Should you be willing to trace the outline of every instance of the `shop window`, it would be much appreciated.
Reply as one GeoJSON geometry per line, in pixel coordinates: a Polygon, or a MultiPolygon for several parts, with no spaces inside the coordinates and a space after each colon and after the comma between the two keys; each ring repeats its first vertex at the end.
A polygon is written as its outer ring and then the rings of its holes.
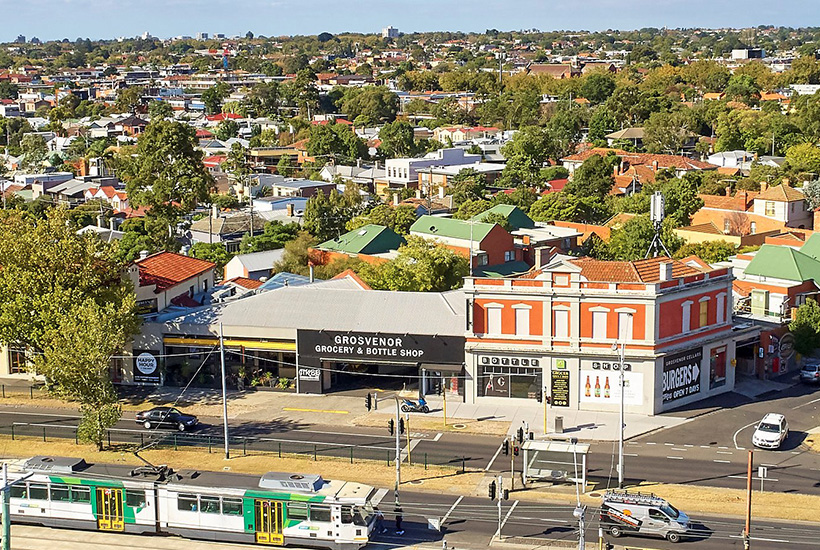
{"type": "Polygon", "coordinates": [[[487,334],[501,334],[502,314],[502,307],[497,305],[493,306],[487,305],[487,334]]]}
{"type": "Polygon", "coordinates": [[[528,336],[530,335],[530,317],[531,309],[528,307],[514,307],[515,315],[515,335],[528,336]]]}
{"type": "Polygon", "coordinates": [[[726,346],[712,349],[710,355],[710,389],[725,385],[726,381],[726,346]]]}
{"type": "Polygon", "coordinates": [[[556,338],[569,338],[569,310],[554,310],[554,334],[556,338]]]}
{"type": "Polygon", "coordinates": [[[709,300],[701,300],[699,303],[699,328],[702,328],[708,325],[708,306],[709,300]]]}
{"type": "Polygon", "coordinates": [[[478,387],[480,395],[494,397],[525,398],[536,399],[538,392],[542,387],[542,373],[541,368],[492,365],[482,367],[479,374],[478,387]]]}
{"type": "Polygon", "coordinates": [[[592,332],[592,337],[595,339],[605,339],[607,336],[607,311],[592,311],[592,318],[593,323],[592,332]]]}
{"type": "Polygon", "coordinates": [[[682,304],[682,328],[681,326],[682,333],[688,333],[691,329],[691,308],[692,302],[688,301],[682,304]]]}

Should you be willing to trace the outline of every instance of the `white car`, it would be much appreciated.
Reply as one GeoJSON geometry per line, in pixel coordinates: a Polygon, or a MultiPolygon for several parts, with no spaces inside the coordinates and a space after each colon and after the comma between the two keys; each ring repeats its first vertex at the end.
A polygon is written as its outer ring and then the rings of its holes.
{"type": "Polygon", "coordinates": [[[754,446],[766,449],[778,449],[788,436],[788,424],[784,415],[775,413],[768,413],[764,417],[758,424],[752,437],[752,441],[754,446]]]}

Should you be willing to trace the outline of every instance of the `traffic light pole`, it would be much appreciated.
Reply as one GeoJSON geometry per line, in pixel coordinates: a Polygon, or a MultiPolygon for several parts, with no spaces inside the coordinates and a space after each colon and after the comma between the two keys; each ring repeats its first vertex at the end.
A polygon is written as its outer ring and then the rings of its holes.
{"type": "Polygon", "coordinates": [[[394,491],[395,501],[395,507],[398,511],[400,507],[399,494],[399,488],[401,481],[401,434],[400,425],[401,421],[400,410],[400,403],[397,395],[393,395],[396,402],[396,412],[395,435],[396,439],[395,444],[396,458],[395,456],[396,472],[396,478],[394,491]]]}
{"type": "Polygon", "coordinates": [[[510,454],[511,464],[511,490],[514,490],[514,475],[515,473],[514,468],[514,464],[515,452],[511,452],[510,454]]]}
{"type": "Polygon", "coordinates": [[[501,504],[503,497],[503,486],[502,484],[503,478],[500,474],[498,477],[498,491],[497,496],[498,518],[498,529],[497,534],[499,541],[501,540],[502,520],[502,508],[501,504]]]}

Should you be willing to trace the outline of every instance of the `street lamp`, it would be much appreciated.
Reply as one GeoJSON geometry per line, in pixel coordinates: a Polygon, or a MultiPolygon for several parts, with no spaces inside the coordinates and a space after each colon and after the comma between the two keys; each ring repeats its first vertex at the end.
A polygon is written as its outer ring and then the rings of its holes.
{"type": "MultiPolygon", "coordinates": [[[[619,326],[621,341],[619,359],[619,379],[620,397],[619,420],[620,424],[619,431],[619,447],[618,470],[618,488],[622,490],[624,482],[624,436],[625,420],[624,416],[625,400],[625,378],[624,371],[625,349],[626,333],[630,329],[633,317],[631,313],[626,313],[623,318],[627,319],[623,326],[619,326]]],[[[615,342],[612,346],[613,351],[617,351],[619,346],[615,342]]]]}

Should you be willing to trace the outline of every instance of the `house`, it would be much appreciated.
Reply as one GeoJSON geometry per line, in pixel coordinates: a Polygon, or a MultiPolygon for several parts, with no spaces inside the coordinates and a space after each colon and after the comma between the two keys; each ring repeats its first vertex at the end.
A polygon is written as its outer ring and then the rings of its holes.
{"type": "Polygon", "coordinates": [[[242,278],[256,280],[267,279],[270,275],[274,264],[281,260],[284,253],[284,249],[278,249],[266,251],[236,255],[227,263],[223,269],[223,282],[235,278],[242,278]]]}
{"type": "Polygon", "coordinates": [[[711,154],[707,158],[709,163],[722,167],[736,168],[747,172],[751,167],[752,162],[756,159],[757,155],[747,151],[737,150],[735,151],[724,151],[711,154]]]}
{"type": "Polygon", "coordinates": [[[149,122],[133,115],[119,121],[115,125],[115,129],[122,132],[123,135],[135,137],[143,133],[149,122]]]}
{"type": "Polygon", "coordinates": [[[621,158],[620,173],[625,173],[631,167],[644,167],[654,174],[661,170],[673,170],[676,176],[680,177],[691,171],[716,170],[719,166],[686,157],[675,155],[640,153],[633,153],[617,149],[603,148],[591,148],[576,154],[561,158],[562,165],[572,174],[585,161],[593,155],[605,156],[611,153],[621,158]]]}
{"type": "Polygon", "coordinates": [[[505,163],[496,163],[477,162],[470,164],[457,164],[446,166],[432,166],[425,170],[418,171],[418,189],[428,190],[428,193],[437,189],[445,190],[452,185],[453,179],[457,176],[464,170],[469,170],[477,172],[484,177],[487,185],[493,185],[501,175],[505,167],[505,163]]]}
{"type": "Polygon", "coordinates": [[[451,148],[433,151],[420,158],[396,158],[386,160],[385,165],[386,175],[384,179],[376,180],[375,185],[376,194],[383,194],[388,189],[398,189],[418,186],[420,171],[440,167],[459,165],[467,165],[481,162],[481,155],[470,154],[459,148],[451,148]]]}
{"type": "Polygon", "coordinates": [[[319,265],[325,265],[337,259],[345,259],[349,257],[358,258],[369,263],[383,262],[395,257],[397,249],[405,243],[405,239],[387,227],[374,224],[368,224],[335,238],[316,245],[311,251],[310,257],[312,262],[319,265]]]}
{"type": "Polygon", "coordinates": [[[612,146],[615,141],[631,141],[636,148],[643,148],[644,128],[640,127],[634,127],[632,128],[626,128],[606,135],[605,137],[609,146],[612,146]]]}
{"type": "Polygon", "coordinates": [[[248,234],[257,235],[263,233],[265,220],[251,212],[238,212],[227,214],[220,214],[212,211],[211,215],[193,222],[190,228],[191,243],[201,242],[206,243],[224,243],[227,252],[238,252],[243,235],[248,234]]]}
{"type": "Polygon", "coordinates": [[[534,221],[516,206],[500,204],[470,218],[475,221],[485,221],[490,216],[495,215],[504,217],[509,225],[516,247],[521,253],[521,260],[530,267],[538,261],[539,250],[548,249],[565,253],[578,248],[578,238],[582,236],[582,233],[572,228],[553,225],[534,221]]]}
{"type": "Polygon", "coordinates": [[[270,188],[271,188],[273,197],[299,197],[308,198],[314,196],[319,192],[329,195],[331,191],[336,190],[336,184],[332,182],[287,178],[283,180],[271,183],[270,188]]]}
{"type": "Polygon", "coordinates": [[[547,75],[557,79],[564,79],[581,75],[581,70],[568,64],[539,64],[535,63],[530,65],[527,71],[529,74],[538,75],[547,75]]]}
{"type": "Polygon", "coordinates": [[[151,255],[141,254],[140,258],[128,267],[127,272],[135,287],[138,312],[143,315],[149,315],[160,312],[172,305],[187,307],[200,305],[202,296],[214,286],[214,263],[171,252],[164,251],[151,255]]]}
{"type": "Polygon", "coordinates": [[[419,218],[410,228],[410,234],[416,236],[435,241],[465,257],[472,258],[472,267],[485,269],[490,266],[496,266],[510,262],[523,261],[521,252],[516,250],[512,235],[498,224],[453,219],[426,215],[419,218]]]}
{"type": "Polygon", "coordinates": [[[733,390],[735,383],[735,362],[756,361],[751,350],[748,358],[737,354],[737,341],[756,335],[758,329],[733,327],[731,313],[732,274],[729,268],[703,269],[664,257],[628,262],[565,257],[519,278],[501,280],[476,277],[467,279],[464,289],[470,309],[465,350],[467,395],[475,395],[478,402],[485,398],[536,399],[541,391],[549,397],[556,415],[562,410],[618,411],[621,400],[619,378],[622,371],[627,385],[623,397],[626,413],[655,414],[733,390]]]}
{"type": "Polygon", "coordinates": [[[260,212],[277,212],[286,213],[290,216],[303,216],[306,206],[308,198],[304,197],[278,197],[266,196],[253,198],[253,208],[260,212]]]}

